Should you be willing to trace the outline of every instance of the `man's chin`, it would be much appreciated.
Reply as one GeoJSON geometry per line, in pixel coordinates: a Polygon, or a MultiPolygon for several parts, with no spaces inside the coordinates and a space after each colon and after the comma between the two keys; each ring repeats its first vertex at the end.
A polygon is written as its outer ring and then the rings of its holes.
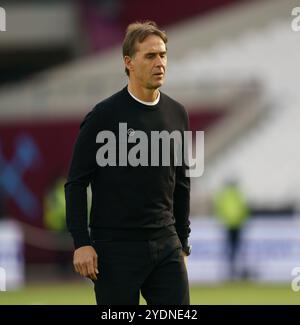
{"type": "Polygon", "coordinates": [[[159,82],[152,83],[149,88],[150,89],[156,89],[160,88],[163,84],[165,82],[161,81],[157,81],[159,82]]]}

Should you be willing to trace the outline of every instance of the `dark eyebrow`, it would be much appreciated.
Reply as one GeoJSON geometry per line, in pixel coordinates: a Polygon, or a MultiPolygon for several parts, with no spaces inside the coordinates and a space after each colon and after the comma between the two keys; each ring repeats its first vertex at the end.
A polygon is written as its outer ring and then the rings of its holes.
{"type": "Polygon", "coordinates": [[[153,55],[158,54],[167,54],[167,51],[163,51],[161,52],[149,52],[145,53],[145,57],[147,55],[152,55],[155,54],[153,55]]]}

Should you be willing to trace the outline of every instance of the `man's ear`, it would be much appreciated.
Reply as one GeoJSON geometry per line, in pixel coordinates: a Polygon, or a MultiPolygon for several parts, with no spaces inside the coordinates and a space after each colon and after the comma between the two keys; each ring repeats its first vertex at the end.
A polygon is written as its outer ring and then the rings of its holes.
{"type": "Polygon", "coordinates": [[[133,69],[133,67],[132,58],[128,56],[124,56],[124,63],[126,68],[130,71],[134,70],[133,69]]]}

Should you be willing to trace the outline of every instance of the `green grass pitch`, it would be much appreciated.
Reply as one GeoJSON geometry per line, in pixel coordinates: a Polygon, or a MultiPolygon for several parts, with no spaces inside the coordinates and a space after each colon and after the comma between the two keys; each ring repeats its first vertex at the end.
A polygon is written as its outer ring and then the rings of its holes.
{"type": "MultiPolygon", "coordinates": [[[[219,305],[232,304],[274,304],[278,305],[285,304],[300,304],[300,292],[293,292],[289,284],[272,285],[248,283],[245,282],[241,283],[225,283],[220,285],[191,286],[191,304],[200,305],[215,304],[219,305]]],[[[94,294],[92,285],[88,282],[65,283],[32,284],[19,291],[12,291],[0,292],[0,305],[8,305],[13,304],[18,305],[22,304],[31,305],[45,304],[50,305],[54,304],[73,305],[95,304],[94,294]]],[[[141,305],[146,303],[141,298],[141,305]]]]}

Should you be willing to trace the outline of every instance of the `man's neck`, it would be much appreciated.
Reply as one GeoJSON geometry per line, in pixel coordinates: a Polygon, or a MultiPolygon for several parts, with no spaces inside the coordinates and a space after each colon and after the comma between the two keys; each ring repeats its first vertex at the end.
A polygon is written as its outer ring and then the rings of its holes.
{"type": "Polygon", "coordinates": [[[148,89],[138,86],[132,85],[134,84],[129,81],[128,84],[128,90],[137,98],[142,101],[147,102],[152,102],[156,100],[158,96],[159,92],[159,90],[157,89],[148,89]]]}

